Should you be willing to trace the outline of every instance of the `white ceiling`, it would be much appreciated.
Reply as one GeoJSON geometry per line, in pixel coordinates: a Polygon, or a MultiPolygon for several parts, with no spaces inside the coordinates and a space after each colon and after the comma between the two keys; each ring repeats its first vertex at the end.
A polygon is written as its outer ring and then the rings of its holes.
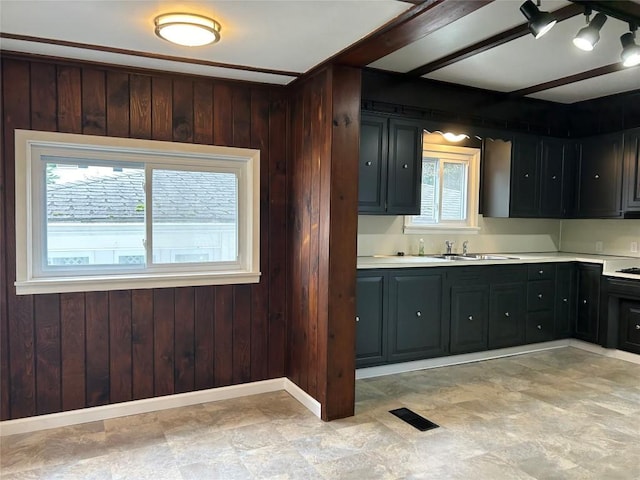
{"type": "MultiPolygon", "coordinates": [[[[0,0],[0,29],[2,33],[87,44],[89,48],[79,48],[40,41],[30,41],[0,38],[0,49],[130,66],[284,85],[361,39],[413,6],[409,3],[395,0],[241,0],[218,1],[111,0],[0,0]],[[175,46],[156,37],[153,31],[153,20],[159,13],[186,11],[212,16],[222,24],[221,41],[215,45],[193,48],[175,46]],[[127,54],[99,50],[105,48],[132,51],[127,54]],[[198,61],[226,64],[222,66],[198,65],[198,61]],[[154,55],[175,57],[178,61],[148,57],[154,55]],[[261,71],[252,71],[232,66],[247,66],[261,71]]],[[[527,35],[427,74],[426,78],[505,92],[518,90],[619,62],[621,48],[619,37],[629,28],[626,23],[610,17],[601,31],[601,40],[593,52],[583,52],[572,46],[571,39],[584,24],[584,16],[578,15],[557,25],[539,41],[527,35]]],[[[404,73],[525,22],[518,8],[523,0],[496,0],[435,32],[370,64],[374,68],[404,73]]],[[[566,103],[570,103],[640,88],[640,66],[532,94],[530,97],[566,103]]],[[[541,9],[552,11],[570,4],[567,0],[543,0],[541,9]]]]}

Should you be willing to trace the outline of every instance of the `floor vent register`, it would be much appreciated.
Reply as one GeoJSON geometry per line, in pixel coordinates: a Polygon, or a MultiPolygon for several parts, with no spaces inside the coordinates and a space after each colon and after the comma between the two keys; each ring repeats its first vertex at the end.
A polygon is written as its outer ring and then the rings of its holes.
{"type": "Polygon", "coordinates": [[[388,411],[392,414],[421,431],[426,431],[437,428],[440,426],[423,417],[409,409],[404,407],[388,411]]]}

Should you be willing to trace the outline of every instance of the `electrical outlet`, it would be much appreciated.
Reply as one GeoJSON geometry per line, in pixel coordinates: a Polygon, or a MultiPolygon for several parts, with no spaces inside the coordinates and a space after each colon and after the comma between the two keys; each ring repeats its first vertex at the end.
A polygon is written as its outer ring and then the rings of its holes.
{"type": "Polygon", "coordinates": [[[633,253],[638,253],[638,242],[634,241],[630,243],[630,252],[633,253]]]}
{"type": "Polygon", "coordinates": [[[603,252],[603,242],[601,241],[596,241],[595,244],[595,251],[598,252],[603,252]]]}

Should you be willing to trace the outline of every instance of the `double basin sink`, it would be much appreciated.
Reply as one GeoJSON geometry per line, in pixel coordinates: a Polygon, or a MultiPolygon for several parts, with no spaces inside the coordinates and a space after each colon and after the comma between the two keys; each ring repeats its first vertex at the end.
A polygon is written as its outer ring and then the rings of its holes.
{"type": "Polygon", "coordinates": [[[402,255],[373,255],[373,258],[379,261],[384,261],[404,263],[421,262],[447,262],[454,261],[469,262],[487,260],[495,261],[500,260],[508,260],[519,259],[517,257],[489,254],[431,254],[422,256],[410,255],[402,255]]]}

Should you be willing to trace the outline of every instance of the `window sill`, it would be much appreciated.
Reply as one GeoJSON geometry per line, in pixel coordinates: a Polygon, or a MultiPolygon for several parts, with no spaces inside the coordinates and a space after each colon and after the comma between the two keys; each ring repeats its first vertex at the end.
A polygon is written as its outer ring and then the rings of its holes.
{"type": "Polygon", "coordinates": [[[34,279],[15,282],[17,295],[62,293],[120,290],[181,287],[192,286],[219,285],[259,283],[261,272],[229,272],[217,273],[205,272],[207,273],[165,274],[144,274],[120,276],[106,276],[72,277],[49,279],[34,279]]]}
{"type": "Polygon", "coordinates": [[[457,227],[451,226],[439,226],[435,225],[431,226],[420,226],[413,225],[409,226],[404,226],[403,234],[422,234],[426,235],[435,234],[478,234],[481,229],[480,227],[462,226],[457,227]]]}

